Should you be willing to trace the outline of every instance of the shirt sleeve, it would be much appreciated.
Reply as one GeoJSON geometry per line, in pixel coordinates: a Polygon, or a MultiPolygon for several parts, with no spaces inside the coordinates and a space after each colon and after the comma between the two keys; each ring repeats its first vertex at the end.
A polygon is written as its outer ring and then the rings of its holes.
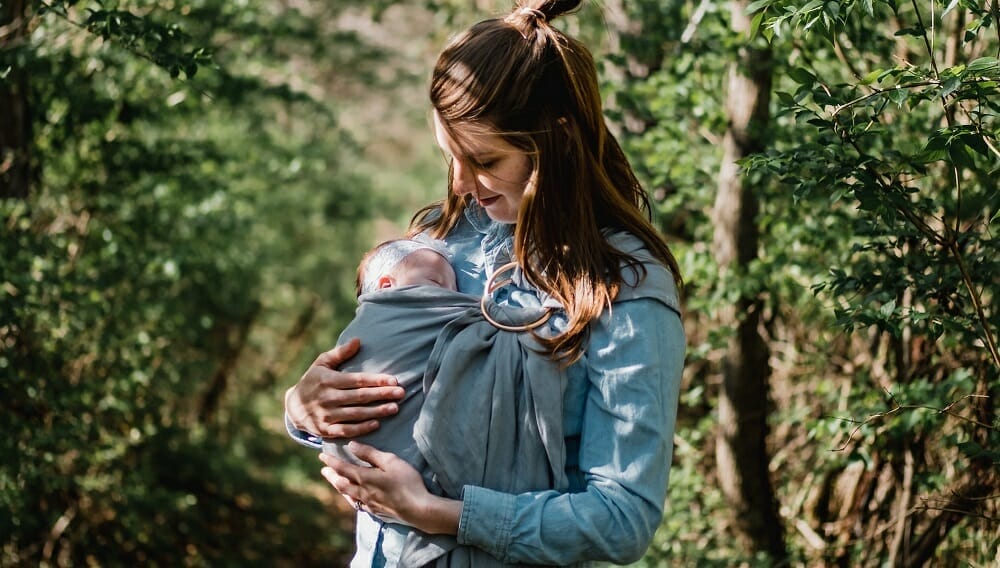
{"type": "Polygon", "coordinates": [[[291,421],[286,412],[284,419],[286,430],[291,438],[298,443],[311,449],[322,450],[322,438],[303,430],[297,429],[291,421]]]}
{"type": "Polygon", "coordinates": [[[685,337],[679,314],[659,301],[646,298],[617,303],[593,325],[585,357],[588,385],[580,439],[579,466],[585,480],[585,490],[575,493],[544,491],[513,495],[474,486],[465,486],[458,535],[458,542],[483,549],[504,562],[565,565],[585,561],[609,561],[622,564],[636,561],[645,553],[661,520],[666,495],[685,346],[685,337]]]}

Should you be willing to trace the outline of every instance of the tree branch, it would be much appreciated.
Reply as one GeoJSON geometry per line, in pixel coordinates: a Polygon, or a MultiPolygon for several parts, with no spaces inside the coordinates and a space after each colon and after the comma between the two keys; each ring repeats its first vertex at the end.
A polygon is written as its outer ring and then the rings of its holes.
{"type": "Polygon", "coordinates": [[[982,422],[974,418],[967,417],[952,411],[951,408],[965,400],[975,398],[988,398],[988,395],[969,394],[953,401],[943,408],[939,408],[927,405],[917,404],[908,404],[902,405],[897,403],[893,394],[885,389],[892,402],[895,406],[887,411],[872,414],[863,420],[840,417],[829,417],[838,420],[858,425],[850,433],[847,441],[841,446],[831,451],[843,451],[853,442],[856,435],[864,426],[881,419],[909,410],[930,410],[940,414],[944,414],[989,430],[997,430],[994,426],[982,422]]]}

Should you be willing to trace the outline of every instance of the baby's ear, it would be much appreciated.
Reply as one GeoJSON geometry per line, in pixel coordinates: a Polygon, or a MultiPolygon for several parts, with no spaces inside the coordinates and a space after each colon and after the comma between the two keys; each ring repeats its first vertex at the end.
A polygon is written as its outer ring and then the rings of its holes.
{"type": "Polygon", "coordinates": [[[383,275],[378,279],[377,286],[378,289],[392,288],[395,284],[394,280],[391,276],[387,275],[383,275]]]}

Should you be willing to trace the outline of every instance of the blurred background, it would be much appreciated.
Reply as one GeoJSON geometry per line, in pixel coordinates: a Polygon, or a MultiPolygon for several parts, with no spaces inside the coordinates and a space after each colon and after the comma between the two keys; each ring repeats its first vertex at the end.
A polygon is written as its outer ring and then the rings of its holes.
{"type": "MultiPolygon", "coordinates": [[[[0,566],[344,566],[352,551],[353,517],[321,477],[316,453],[296,445],[283,433],[281,396],[354,314],[353,272],[363,249],[403,231],[416,208],[445,195],[446,163],[434,143],[425,91],[433,59],[451,34],[510,5],[480,0],[346,2],[339,0],[0,0],[0,566]]],[[[984,566],[1000,564],[1000,358],[997,348],[1000,75],[997,3],[785,0],[605,0],[557,22],[593,47],[603,84],[607,116],[653,200],[655,222],[669,239],[683,271],[689,347],[666,516],[641,566],[984,566]]]]}

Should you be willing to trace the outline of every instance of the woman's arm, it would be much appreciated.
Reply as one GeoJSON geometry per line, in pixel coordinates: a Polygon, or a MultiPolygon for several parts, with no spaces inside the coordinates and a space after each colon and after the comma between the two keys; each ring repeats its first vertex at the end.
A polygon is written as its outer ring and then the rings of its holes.
{"type": "Polygon", "coordinates": [[[304,445],[318,448],[322,438],[351,438],[371,432],[379,427],[378,419],[396,414],[399,410],[396,401],[405,395],[404,389],[398,386],[395,378],[390,375],[363,373],[346,373],[338,371],[338,367],[357,353],[360,347],[359,339],[352,339],[346,343],[319,355],[297,384],[287,390],[285,394],[285,423],[290,435],[304,445]],[[370,403],[383,402],[375,406],[370,403]]]}
{"type": "Polygon", "coordinates": [[[634,562],[644,554],[662,517],[672,453],[672,444],[685,343],[684,333],[678,313],[654,300],[643,299],[614,304],[612,311],[593,325],[585,359],[589,383],[580,441],[579,466],[587,487],[580,493],[536,492],[513,495],[473,486],[465,487],[458,536],[459,543],[480,547],[503,561],[515,563],[566,564],[588,560],[604,560],[620,563],[634,562]]]}

